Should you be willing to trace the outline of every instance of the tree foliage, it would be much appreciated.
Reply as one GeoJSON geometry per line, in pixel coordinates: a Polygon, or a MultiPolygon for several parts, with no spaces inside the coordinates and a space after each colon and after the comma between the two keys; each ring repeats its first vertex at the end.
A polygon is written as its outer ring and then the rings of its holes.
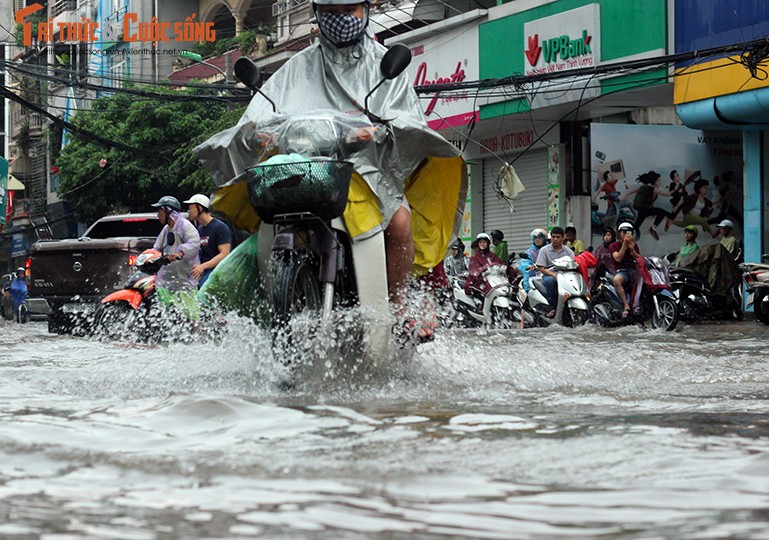
{"type": "Polygon", "coordinates": [[[210,175],[201,166],[192,149],[211,135],[235,124],[243,112],[243,108],[230,110],[214,98],[209,102],[182,100],[188,92],[168,91],[178,95],[178,101],[139,98],[121,93],[95,100],[90,110],[78,112],[71,121],[77,126],[110,140],[143,150],[143,154],[112,148],[68,134],[69,141],[62,149],[55,163],[59,168],[59,197],[70,202],[74,207],[78,221],[89,223],[106,214],[117,212],[145,212],[153,209],[149,206],[164,195],[174,195],[181,201],[198,192],[209,193],[214,187],[210,175]]]}

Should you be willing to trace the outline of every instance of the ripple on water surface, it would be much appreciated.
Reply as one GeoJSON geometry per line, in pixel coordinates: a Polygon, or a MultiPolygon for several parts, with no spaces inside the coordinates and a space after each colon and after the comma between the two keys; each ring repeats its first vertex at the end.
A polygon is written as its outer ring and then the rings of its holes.
{"type": "Polygon", "coordinates": [[[415,357],[371,370],[370,377],[349,379],[338,365],[320,378],[300,379],[292,391],[278,389],[287,371],[272,359],[266,336],[235,320],[224,343],[145,346],[48,335],[40,324],[2,327],[0,345],[0,536],[34,537],[55,532],[80,537],[127,538],[218,536],[358,537],[415,535],[490,538],[597,537],[759,537],[767,531],[769,464],[765,410],[767,373],[762,359],[766,333],[761,326],[736,333],[733,326],[686,327],[672,334],[635,329],[534,329],[521,332],[449,331],[415,357]]]}

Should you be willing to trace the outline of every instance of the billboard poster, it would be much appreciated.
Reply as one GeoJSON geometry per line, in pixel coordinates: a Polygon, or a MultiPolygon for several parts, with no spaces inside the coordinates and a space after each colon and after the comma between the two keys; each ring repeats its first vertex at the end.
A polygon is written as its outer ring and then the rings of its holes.
{"type": "Polygon", "coordinates": [[[13,233],[11,240],[11,257],[19,257],[27,255],[27,248],[26,237],[24,233],[13,233]]]}
{"type": "Polygon", "coordinates": [[[547,225],[548,231],[557,226],[561,226],[563,212],[562,209],[563,199],[561,196],[561,169],[560,165],[561,159],[561,146],[549,146],[548,151],[547,193],[547,225]]]}
{"type": "MultiPolygon", "coordinates": [[[[556,74],[577,69],[595,67],[600,64],[600,4],[595,3],[524,23],[524,63],[526,75],[556,74]]],[[[598,96],[601,91],[593,76],[583,76],[560,82],[542,82],[534,84],[537,90],[531,102],[532,109],[576,101],[598,96]]]]}
{"type": "Polygon", "coordinates": [[[615,228],[620,222],[632,222],[636,230],[642,255],[661,256],[678,251],[683,241],[683,227],[693,224],[698,230],[697,243],[702,246],[719,242],[717,224],[725,219],[732,220],[736,237],[742,238],[742,172],[742,138],[740,132],[694,130],[681,126],[648,126],[593,123],[591,127],[591,150],[592,194],[591,201],[592,245],[599,246],[604,226],[615,228]]]}
{"type": "MultiPolygon", "coordinates": [[[[411,50],[413,58],[406,70],[414,86],[426,86],[437,84],[459,83],[479,79],[478,46],[478,25],[472,24],[454,28],[435,34],[429,34],[406,41],[411,50]]],[[[467,125],[478,119],[478,104],[475,90],[463,90],[444,93],[436,93],[419,96],[430,128],[437,130],[449,130],[467,125]]]]}

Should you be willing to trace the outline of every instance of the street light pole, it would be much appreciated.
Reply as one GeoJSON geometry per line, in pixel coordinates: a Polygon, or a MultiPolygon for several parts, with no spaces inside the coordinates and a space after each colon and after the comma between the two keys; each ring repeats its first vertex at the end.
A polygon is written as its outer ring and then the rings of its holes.
{"type": "Polygon", "coordinates": [[[208,66],[216,70],[225,77],[225,83],[229,84],[233,81],[231,75],[232,71],[232,63],[229,50],[225,57],[227,71],[223,70],[217,66],[202,59],[202,55],[188,51],[183,51],[178,55],[180,56],[191,59],[197,62],[208,66]]]}

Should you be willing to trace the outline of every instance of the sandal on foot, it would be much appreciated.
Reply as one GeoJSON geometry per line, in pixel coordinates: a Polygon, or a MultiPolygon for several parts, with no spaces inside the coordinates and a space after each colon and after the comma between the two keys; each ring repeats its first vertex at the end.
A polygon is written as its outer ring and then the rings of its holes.
{"type": "Polygon", "coordinates": [[[649,232],[649,233],[655,240],[659,240],[659,236],[656,230],[652,227],[650,227],[649,232]]]}
{"type": "Polygon", "coordinates": [[[622,311],[622,319],[627,319],[631,311],[630,308],[627,308],[622,311]]]}
{"type": "Polygon", "coordinates": [[[396,337],[404,343],[411,341],[418,345],[430,342],[434,340],[434,331],[430,326],[422,324],[414,318],[407,318],[403,323],[398,332],[396,337]]]}

